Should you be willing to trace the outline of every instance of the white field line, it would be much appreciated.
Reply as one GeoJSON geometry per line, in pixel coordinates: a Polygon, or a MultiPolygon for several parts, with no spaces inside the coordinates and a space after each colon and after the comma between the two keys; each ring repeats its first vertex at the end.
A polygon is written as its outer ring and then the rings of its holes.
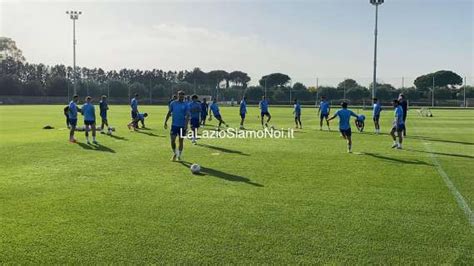
{"type": "Polygon", "coordinates": [[[459,206],[464,212],[468,219],[470,226],[474,228],[474,215],[469,205],[453,183],[451,179],[448,175],[444,170],[433,152],[432,148],[430,147],[429,143],[424,142],[425,149],[430,153],[433,162],[439,174],[443,179],[443,180],[448,188],[455,198],[459,206]]]}

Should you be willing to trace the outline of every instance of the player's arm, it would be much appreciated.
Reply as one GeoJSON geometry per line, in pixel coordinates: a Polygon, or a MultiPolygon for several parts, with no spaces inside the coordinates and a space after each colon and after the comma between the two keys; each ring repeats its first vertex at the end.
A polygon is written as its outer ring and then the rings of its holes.
{"type": "Polygon", "coordinates": [[[321,108],[321,103],[318,107],[318,111],[317,113],[319,116],[321,108]]]}
{"type": "Polygon", "coordinates": [[[164,124],[164,128],[167,129],[168,125],[167,127],[167,123],[171,115],[171,110],[169,110],[165,118],[164,124]]]}
{"type": "Polygon", "coordinates": [[[334,119],[337,115],[337,113],[334,114],[334,115],[330,117],[327,121],[330,121],[334,119]]]}

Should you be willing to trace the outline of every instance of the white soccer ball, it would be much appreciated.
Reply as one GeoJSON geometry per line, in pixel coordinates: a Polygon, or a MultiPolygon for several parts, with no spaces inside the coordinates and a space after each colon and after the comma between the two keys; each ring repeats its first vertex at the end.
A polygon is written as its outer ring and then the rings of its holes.
{"type": "Polygon", "coordinates": [[[196,164],[192,164],[190,167],[190,169],[193,174],[197,174],[200,173],[201,168],[200,165],[196,164]]]}

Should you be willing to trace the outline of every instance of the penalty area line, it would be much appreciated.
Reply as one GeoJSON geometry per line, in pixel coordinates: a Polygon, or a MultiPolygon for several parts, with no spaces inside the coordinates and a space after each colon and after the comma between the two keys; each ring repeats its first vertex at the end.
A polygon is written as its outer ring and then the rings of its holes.
{"type": "Polygon", "coordinates": [[[430,155],[435,166],[439,174],[442,178],[448,188],[455,198],[459,207],[463,210],[468,219],[470,226],[474,229],[474,216],[473,212],[468,204],[465,199],[456,187],[449,176],[444,170],[433,152],[432,148],[430,147],[429,143],[424,142],[425,148],[430,155]]]}

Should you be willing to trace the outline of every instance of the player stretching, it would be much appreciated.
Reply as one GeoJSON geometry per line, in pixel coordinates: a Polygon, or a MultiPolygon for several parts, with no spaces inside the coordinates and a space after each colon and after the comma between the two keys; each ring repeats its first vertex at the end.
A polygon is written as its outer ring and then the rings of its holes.
{"type": "Polygon", "coordinates": [[[357,128],[359,132],[363,132],[365,125],[365,115],[360,115],[356,118],[355,122],[356,128],[357,128]]]}
{"type": "Polygon", "coordinates": [[[212,115],[214,115],[214,116],[219,122],[217,130],[220,130],[221,125],[224,124],[227,128],[228,126],[222,118],[218,105],[216,100],[214,99],[209,109],[210,109],[209,114],[209,121],[213,120],[212,119],[212,115]]]}
{"type": "Polygon", "coordinates": [[[192,133],[192,144],[196,144],[197,137],[198,133],[198,130],[200,126],[201,106],[201,104],[198,100],[198,96],[196,95],[192,95],[191,100],[189,104],[190,114],[191,119],[190,121],[192,133]]]}
{"type": "Polygon", "coordinates": [[[74,134],[76,129],[77,123],[77,112],[82,110],[78,107],[77,108],[78,99],[78,95],[74,95],[73,98],[72,102],[71,100],[68,106],[68,115],[70,128],[69,141],[73,143],[75,143],[77,142],[75,138],[74,139],[74,134]]]}
{"type": "Polygon", "coordinates": [[[100,114],[101,118],[101,129],[100,133],[102,134],[106,133],[104,131],[104,126],[106,126],[108,127],[108,131],[111,132],[111,130],[108,123],[107,114],[108,109],[109,111],[107,100],[107,96],[103,95],[102,94],[101,100],[99,103],[100,114]]]}
{"type": "Polygon", "coordinates": [[[244,123],[247,111],[247,105],[246,100],[248,99],[244,96],[241,101],[240,104],[239,111],[241,119],[240,125],[240,129],[245,129],[244,127],[244,123]]]}
{"type": "Polygon", "coordinates": [[[294,102],[294,109],[293,113],[295,116],[295,121],[296,127],[297,129],[299,124],[299,128],[302,129],[301,116],[301,105],[297,99],[295,99],[294,102]]]}
{"type": "Polygon", "coordinates": [[[394,119],[393,126],[390,133],[392,137],[393,141],[392,149],[393,148],[402,149],[403,136],[403,132],[405,128],[405,127],[403,119],[403,112],[402,105],[401,107],[398,100],[393,100],[394,113],[395,117],[394,119]],[[397,143],[397,139],[396,137],[395,132],[397,133],[399,141],[397,143]]]}
{"type": "MultiPolygon", "coordinates": [[[[138,115],[139,114],[138,107],[138,93],[136,93],[134,98],[131,99],[131,105],[130,103],[131,109],[131,113],[132,121],[137,121],[138,115]]],[[[133,125],[134,130],[136,130],[138,127],[138,122],[135,122],[133,125]]]]}
{"type": "Polygon", "coordinates": [[[400,94],[399,97],[398,102],[399,100],[399,105],[400,105],[403,111],[403,120],[404,124],[403,135],[405,138],[406,134],[406,121],[408,109],[408,103],[404,95],[405,94],[400,94]]]}
{"type": "Polygon", "coordinates": [[[328,129],[330,132],[330,127],[328,118],[330,113],[330,105],[328,101],[327,100],[326,96],[322,96],[318,111],[318,115],[320,115],[320,130],[322,130],[323,123],[323,119],[325,119],[327,124],[328,129]]]}
{"type": "Polygon", "coordinates": [[[87,144],[90,144],[89,137],[89,130],[92,130],[92,135],[93,141],[91,141],[95,144],[99,144],[96,140],[96,124],[95,119],[96,121],[95,112],[95,107],[91,104],[92,98],[89,96],[86,97],[86,102],[82,107],[82,113],[84,117],[85,133],[87,144]]]}
{"type": "Polygon", "coordinates": [[[167,129],[168,127],[167,123],[171,115],[172,117],[172,124],[170,132],[171,146],[173,154],[172,161],[181,160],[181,156],[183,151],[184,145],[183,141],[187,131],[187,126],[189,119],[190,114],[189,109],[188,103],[184,101],[185,95],[184,91],[178,91],[178,99],[170,103],[168,112],[166,116],[164,124],[164,128],[167,129]],[[176,140],[177,136],[179,139],[179,147],[180,148],[176,149],[176,140]]]}
{"type": "Polygon", "coordinates": [[[352,111],[348,109],[347,110],[348,104],[345,102],[341,103],[342,109],[338,110],[334,115],[327,120],[328,122],[335,118],[337,115],[339,118],[339,128],[342,135],[345,140],[346,138],[348,147],[347,149],[348,153],[352,153],[352,142],[351,135],[350,118],[352,116],[357,118],[358,116],[352,111]]]}
{"type": "Polygon", "coordinates": [[[375,132],[376,134],[380,134],[380,123],[379,125],[380,114],[382,110],[382,107],[380,103],[377,98],[373,98],[373,119],[375,128],[375,132]]]}
{"type": "Polygon", "coordinates": [[[205,97],[204,96],[203,101],[201,104],[201,125],[205,126],[207,116],[209,111],[209,106],[207,102],[205,97]]]}
{"type": "Polygon", "coordinates": [[[271,118],[271,116],[268,110],[269,106],[268,100],[267,100],[265,96],[262,96],[262,100],[259,103],[259,108],[261,112],[261,123],[262,127],[268,127],[268,123],[270,122],[271,118]],[[264,125],[264,116],[267,116],[268,118],[264,125]]]}

